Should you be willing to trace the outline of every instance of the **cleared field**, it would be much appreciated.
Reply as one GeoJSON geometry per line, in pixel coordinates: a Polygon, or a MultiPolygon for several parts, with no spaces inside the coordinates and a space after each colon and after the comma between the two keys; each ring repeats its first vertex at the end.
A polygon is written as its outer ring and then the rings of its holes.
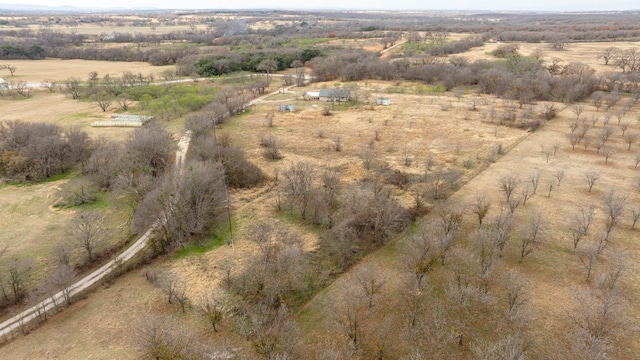
{"type": "Polygon", "coordinates": [[[29,122],[40,122],[56,124],[64,128],[71,127],[76,127],[85,131],[93,138],[101,136],[111,139],[122,139],[134,129],[130,128],[91,128],[91,122],[109,119],[111,112],[103,112],[94,102],[73,100],[58,92],[52,93],[39,90],[34,92],[30,98],[15,100],[0,99],[0,105],[2,109],[0,113],[0,121],[11,120],[19,120],[29,122]]]}
{"type": "MultiPolygon", "coordinates": [[[[551,51],[546,43],[517,43],[520,47],[519,51],[521,54],[528,55],[538,48],[545,50],[542,59],[548,63],[554,58],[558,58],[562,60],[564,65],[573,62],[580,62],[588,65],[594,69],[597,73],[620,71],[612,65],[606,66],[602,60],[598,60],[598,56],[602,53],[603,49],[609,47],[617,47],[621,49],[640,49],[640,42],[590,42],[586,43],[567,43],[564,51],[551,51]]],[[[496,58],[489,53],[502,44],[497,43],[488,43],[483,46],[471,49],[460,55],[471,61],[482,59],[496,60],[496,58]]]]}
{"type": "MultiPolygon", "coordinates": [[[[536,328],[533,355],[550,356],[556,348],[569,345],[564,337],[569,321],[566,315],[574,304],[570,291],[584,285],[584,270],[578,258],[572,251],[571,235],[568,230],[568,218],[582,207],[596,206],[595,232],[602,229],[606,217],[601,196],[610,188],[629,195],[627,205],[639,205],[640,196],[636,187],[638,172],[633,166],[634,153],[640,149],[637,143],[628,151],[615,120],[610,121],[616,131],[608,144],[614,148],[614,155],[607,161],[596,152],[593,143],[585,151],[580,144],[573,151],[568,141],[569,123],[576,117],[568,106],[559,103],[559,116],[534,133],[496,125],[488,120],[489,109],[507,106],[501,101],[491,97],[467,95],[461,100],[444,93],[421,94],[423,85],[407,83],[398,88],[383,82],[371,81],[358,84],[370,93],[370,100],[379,96],[390,97],[392,106],[372,109],[365,106],[347,108],[337,105],[330,116],[323,116],[324,102],[299,100],[302,92],[342,85],[333,83],[317,84],[290,94],[279,94],[222,125],[220,132],[245,149],[251,160],[271,176],[295,161],[309,161],[321,167],[332,166],[340,168],[345,186],[357,186],[371,175],[363,169],[360,154],[363,148],[373,148],[379,161],[387,164],[390,169],[415,174],[423,172],[425,159],[434,158],[439,167],[456,168],[463,172],[460,183],[465,185],[443,204],[468,204],[480,190],[493,200],[490,217],[507,208],[499,187],[500,176],[517,173],[523,181],[534,171],[540,171],[541,179],[537,194],[516,210],[516,219],[522,221],[535,209],[544,215],[545,242],[519,265],[516,238],[512,239],[497,271],[518,268],[532,284],[530,303],[534,314],[531,327],[536,328]],[[269,161],[263,158],[260,137],[273,134],[282,147],[283,161],[269,161]],[[486,160],[499,144],[509,152],[485,169],[486,160]],[[586,170],[597,170],[601,176],[592,191],[587,191],[586,170]],[[295,113],[279,113],[278,106],[283,103],[296,104],[295,113]],[[266,114],[275,109],[274,127],[266,127],[266,114]],[[558,169],[566,173],[561,185],[556,185],[558,169]],[[549,159],[543,152],[555,146],[559,148],[549,159]],[[477,102],[477,111],[468,109],[472,96],[477,102]],[[337,138],[344,146],[340,153],[334,149],[337,138]],[[409,156],[411,165],[404,165],[409,156]]],[[[17,340],[0,350],[18,358],[41,357],[77,358],[97,355],[107,358],[126,358],[135,355],[134,327],[124,322],[154,311],[177,313],[178,309],[161,306],[163,295],[138,276],[130,274],[118,280],[116,287],[94,294],[26,337],[17,340]],[[74,334],[68,339],[56,333],[74,334]],[[24,349],[35,349],[25,356],[24,349]]],[[[225,246],[201,255],[171,260],[157,267],[173,270],[189,282],[189,297],[194,301],[212,288],[220,287],[223,274],[215,269],[223,259],[232,258],[241,262],[256,250],[242,234],[250,222],[274,218],[274,204],[269,190],[271,183],[260,188],[232,191],[234,217],[237,224],[233,247],[225,246]]],[[[635,245],[639,232],[630,229],[630,214],[627,210],[616,230],[614,238],[596,267],[599,272],[608,264],[611,249],[625,253],[628,265],[622,285],[624,300],[620,306],[625,328],[635,332],[640,326],[640,277],[640,250],[635,245]]],[[[335,298],[351,284],[345,276],[338,280],[303,312],[299,319],[304,332],[302,341],[311,349],[319,350],[329,340],[342,342],[342,332],[326,316],[323,299],[335,298]]],[[[96,105],[64,99],[61,94],[44,95],[9,103],[11,113],[37,118],[34,104],[54,106],[58,102],[70,108],[56,110],[58,115],[44,116],[44,121],[78,123],[83,127],[102,114],[96,105]]],[[[400,280],[408,276],[400,250],[401,241],[367,257],[365,263],[378,265],[387,281],[382,297],[387,299],[380,305],[391,311],[400,300],[392,298],[400,280]]],[[[566,62],[581,61],[601,72],[614,70],[599,63],[596,57],[605,46],[638,47],[637,43],[567,44],[566,52],[546,52],[545,59],[560,57],[566,62]]],[[[630,332],[623,332],[614,342],[613,358],[633,358],[640,350],[640,344],[630,332]]],[[[302,234],[308,250],[313,250],[318,234],[288,219],[276,218],[277,225],[291,227],[302,234]]],[[[499,44],[488,44],[464,54],[471,59],[494,58],[487,54],[499,44]]],[[[640,112],[637,104],[623,119],[630,124],[628,131],[640,132],[640,124],[635,120],[640,112]]],[[[237,342],[244,359],[253,356],[246,343],[229,336],[223,341],[237,342]]],[[[469,230],[475,225],[473,215],[467,211],[462,228],[469,230]]],[[[543,44],[522,44],[520,51],[526,55],[543,44]]],[[[397,190],[397,195],[406,206],[411,206],[411,195],[397,190]]],[[[582,118],[603,115],[585,103],[586,110],[582,118]]],[[[589,135],[593,140],[603,127],[601,118],[589,135]]],[[[203,339],[222,340],[202,327],[203,339]]],[[[122,129],[110,129],[112,137],[123,136],[122,129]]],[[[470,355],[469,347],[460,349],[462,355],[470,355]]],[[[92,137],[106,130],[98,129],[91,132],[92,137]]],[[[427,215],[423,221],[431,221],[435,215],[427,215]]],[[[467,343],[473,344],[474,338],[466,338],[467,343]]]]}
{"type": "MultiPolygon", "coordinates": [[[[565,337],[572,323],[568,316],[577,304],[573,296],[579,288],[585,286],[586,270],[574,252],[569,225],[570,217],[590,205],[597,206],[592,235],[603,228],[607,211],[604,207],[602,197],[611,188],[619,194],[627,194],[627,209],[608,248],[595,267],[596,274],[605,273],[611,256],[617,252],[624,254],[626,266],[620,292],[624,299],[615,311],[620,317],[623,332],[613,340],[612,358],[631,359],[640,351],[640,342],[636,341],[635,331],[640,325],[640,313],[636,304],[640,303],[640,251],[637,246],[638,231],[631,229],[631,214],[629,208],[640,205],[640,193],[636,183],[640,176],[634,166],[634,153],[640,149],[636,143],[628,152],[627,144],[621,141],[621,131],[616,128],[613,143],[616,158],[606,163],[592,146],[586,150],[579,146],[572,150],[568,140],[569,124],[575,116],[567,108],[559,116],[520,143],[507,154],[470,181],[443,204],[470,204],[478,192],[484,192],[494,202],[488,216],[493,216],[505,209],[504,196],[500,191],[500,178],[507,174],[517,174],[524,182],[531,172],[539,171],[541,175],[540,187],[537,194],[515,212],[517,221],[522,221],[534,210],[544,215],[545,242],[519,265],[517,238],[512,238],[504,258],[496,270],[497,276],[510,268],[515,268],[525,274],[532,286],[530,302],[534,315],[529,325],[536,335],[533,341],[532,358],[545,357],[569,346],[570,338],[565,337]],[[585,174],[588,170],[596,171],[601,175],[592,192],[588,192],[585,174]],[[547,160],[540,147],[548,149],[555,144],[561,145],[556,155],[547,160]],[[555,176],[559,168],[566,173],[559,187],[555,176]],[[547,191],[553,186],[550,196],[547,191]]],[[[309,348],[325,342],[340,330],[327,319],[324,300],[336,298],[351,286],[348,276],[344,276],[318,298],[299,318],[309,337],[305,341],[309,348]]],[[[378,269],[376,277],[383,279],[403,279],[410,275],[400,252],[404,239],[396,244],[373,255],[363,262],[378,269]]],[[[402,306],[397,297],[400,280],[389,280],[378,300],[383,308],[382,313],[391,314],[396,306],[402,306]]],[[[478,222],[468,210],[462,227],[468,231],[478,222]]],[[[443,272],[437,268],[427,281],[437,284],[442,280],[443,272]]],[[[462,357],[471,356],[468,346],[478,339],[466,337],[467,346],[460,349],[462,357]]],[[[632,131],[640,131],[640,124],[634,121],[632,131]]],[[[436,214],[425,216],[424,221],[435,220],[436,214]]],[[[589,115],[596,114],[595,109],[589,108],[589,115]]],[[[352,272],[366,265],[360,263],[352,272]]],[[[592,134],[603,127],[601,122],[592,134]]],[[[381,318],[367,320],[381,322],[381,318]]],[[[629,118],[636,118],[635,112],[629,118]]]]}
{"type": "Polygon", "coordinates": [[[84,80],[88,79],[89,73],[93,71],[97,72],[100,78],[108,74],[113,77],[121,76],[125,72],[131,72],[135,74],[141,73],[144,75],[155,74],[157,79],[160,73],[168,69],[174,69],[173,65],[159,67],[142,62],[121,62],[82,60],[74,59],[70,60],[50,59],[43,60],[3,60],[0,63],[14,65],[17,69],[14,76],[9,76],[9,71],[4,71],[0,72],[0,77],[8,82],[13,81],[25,81],[29,83],[39,83],[45,80],[60,81],[67,79],[71,77],[76,77],[84,80]]]}
{"type": "Polygon", "coordinates": [[[56,242],[51,239],[59,239],[64,237],[64,224],[70,217],[69,212],[56,210],[53,206],[61,199],[61,186],[68,181],[62,180],[56,182],[22,187],[6,186],[0,187],[0,233],[0,244],[5,244],[9,246],[10,256],[20,258],[33,258],[37,264],[44,264],[56,242]]]}
{"type": "MultiPolygon", "coordinates": [[[[344,109],[338,105],[331,116],[322,116],[322,108],[326,103],[315,101],[298,101],[295,113],[279,113],[276,108],[281,103],[294,103],[298,94],[292,93],[289,98],[278,96],[277,103],[261,103],[248,113],[230,120],[223,124],[219,134],[228,133],[232,141],[245,149],[251,161],[258,165],[269,175],[295,161],[309,161],[321,166],[336,166],[341,169],[343,182],[346,187],[355,186],[370,175],[363,168],[358,154],[363,147],[372,144],[381,162],[386,162],[391,168],[417,174],[423,171],[423,161],[428,157],[434,158],[440,167],[455,167],[464,172],[463,178],[471,178],[482,168],[484,159],[499,144],[507,148],[527,137],[527,131],[488,124],[483,119],[483,111],[467,111],[467,103],[446,95],[408,95],[386,94],[389,83],[372,82],[359,84],[372,92],[372,97],[383,95],[391,98],[393,105],[369,110],[362,106],[344,109]],[[274,135],[282,145],[283,160],[273,162],[263,158],[259,140],[262,134],[274,135]],[[265,126],[266,112],[275,109],[274,127],[265,126]],[[345,147],[341,153],[333,150],[333,142],[339,136],[345,147]],[[411,154],[412,166],[404,166],[403,148],[411,154]],[[462,167],[462,159],[470,159],[473,164],[469,170],[462,167]],[[380,139],[375,140],[376,131],[380,139]]],[[[246,240],[244,233],[248,225],[254,221],[274,219],[279,225],[290,228],[302,236],[307,251],[313,250],[318,239],[317,232],[285,218],[274,217],[274,205],[269,189],[271,184],[267,183],[263,187],[249,190],[236,190],[231,193],[235,225],[233,246],[224,246],[203,254],[175,259],[154,267],[175,272],[189,283],[187,294],[194,303],[211,289],[221,287],[224,273],[216,269],[224,259],[234,259],[241,270],[245,260],[256,251],[256,246],[246,240]]],[[[135,329],[130,326],[123,327],[113,326],[128,336],[115,342],[110,336],[112,330],[108,328],[106,337],[92,324],[105,322],[105,313],[112,313],[115,305],[101,299],[106,294],[102,291],[89,296],[87,304],[91,304],[92,311],[67,311],[61,316],[70,318],[66,321],[56,319],[56,327],[47,324],[6,347],[8,354],[14,354],[34,341],[52,337],[46,344],[57,351],[56,355],[62,358],[95,354],[91,344],[101,344],[98,351],[104,357],[119,357],[123,348],[135,351],[132,337],[135,329]],[[53,333],[73,326],[92,330],[78,335],[86,346],[65,347],[65,341],[53,333]]],[[[130,275],[117,280],[118,288],[135,288],[140,297],[159,303],[167,300],[160,292],[149,285],[141,286],[139,280],[130,275]]],[[[144,314],[139,311],[140,303],[123,293],[117,307],[116,320],[122,313],[135,320],[144,314]]],[[[239,346],[243,358],[251,358],[254,354],[246,350],[247,342],[239,346]]],[[[398,194],[408,207],[412,205],[409,194],[398,194]]],[[[484,108],[493,104],[493,98],[482,98],[484,108]]],[[[317,87],[330,87],[334,84],[314,84],[314,88],[299,90],[313,90],[317,87]]],[[[202,336],[215,342],[216,337],[205,331],[202,336]]],[[[406,84],[406,91],[411,92],[415,84],[406,84]]],[[[156,309],[147,304],[147,314],[156,309]]],[[[174,306],[171,311],[175,313],[179,310],[174,306]]],[[[40,344],[32,349],[43,349],[40,344]]],[[[234,331],[229,327],[224,333],[234,331]]]]}

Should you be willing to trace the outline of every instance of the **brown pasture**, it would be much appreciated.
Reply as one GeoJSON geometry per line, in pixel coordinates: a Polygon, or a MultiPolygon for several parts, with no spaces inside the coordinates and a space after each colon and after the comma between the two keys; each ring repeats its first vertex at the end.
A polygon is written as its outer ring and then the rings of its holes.
{"type": "Polygon", "coordinates": [[[143,62],[124,62],[85,60],[74,59],[70,60],[52,59],[46,59],[44,60],[2,60],[0,64],[9,64],[14,65],[17,69],[14,76],[10,76],[9,71],[0,71],[0,77],[8,82],[15,81],[22,81],[39,84],[45,80],[54,81],[62,81],[72,77],[78,78],[84,81],[88,79],[90,72],[96,71],[101,79],[107,74],[112,77],[119,77],[125,72],[131,72],[135,74],[141,73],[144,75],[154,74],[158,79],[160,73],[167,69],[174,69],[173,65],[160,67],[151,65],[143,62]]]}
{"type": "MultiPolygon", "coordinates": [[[[299,100],[301,92],[335,84],[318,84],[287,96],[278,96],[258,105],[248,113],[230,120],[222,126],[220,132],[229,134],[233,142],[244,148],[250,159],[270,175],[293,161],[310,161],[322,166],[336,166],[341,168],[345,185],[355,186],[368,176],[357,155],[361,148],[372,144],[380,159],[392,168],[412,173],[421,173],[423,162],[429,154],[442,166],[459,166],[464,159],[471,159],[475,167],[465,174],[466,184],[447,201],[467,204],[476,193],[483,191],[493,199],[492,216],[503,206],[498,186],[499,177],[512,171],[524,178],[537,169],[542,175],[538,194],[515,212],[520,220],[534,209],[543,213],[547,227],[546,242],[521,264],[516,263],[515,243],[511,242],[502,266],[517,268],[532,282],[533,289],[531,302],[535,315],[532,325],[540,329],[536,344],[543,355],[552,353],[555,340],[561,338],[567,311],[572,305],[569,288],[584,285],[583,272],[576,257],[571,251],[571,241],[567,226],[567,216],[592,203],[597,205],[595,226],[600,229],[604,220],[601,196],[610,187],[629,194],[629,203],[638,204],[640,196],[633,186],[639,172],[633,168],[632,154],[640,149],[636,143],[628,152],[617,127],[611,141],[616,150],[608,165],[593,148],[572,150],[568,140],[569,123],[575,116],[566,105],[557,104],[562,110],[556,118],[534,133],[489,123],[486,113],[491,106],[500,107],[503,102],[490,97],[478,98],[479,111],[468,110],[470,94],[460,101],[449,94],[415,95],[412,84],[404,84],[405,94],[387,94],[389,83],[371,81],[359,84],[370,91],[374,100],[377,96],[391,97],[392,105],[369,110],[364,106],[334,110],[332,116],[322,116],[323,102],[299,100]],[[274,135],[282,145],[283,160],[274,162],[263,159],[259,141],[262,135],[274,135]],[[509,151],[485,169],[481,160],[498,144],[509,151]],[[586,192],[585,169],[597,169],[602,175],[592,192],[586,192]],[[557,169],[563,169],[567,175],[560,186],[554,186],[549,197],[544,190],[556,182],[553,175],[557,169]],[[296,104],[297,112],[284,114],[277,111],[277,106],[283,103],[296,104]],[[541,152],[541,145],[547,148],[559,145],[558,152],[547,161],[541,152]],[[273,128],[266,127],[266,112],[276,110],[273,128]],[[404,167],[402,155],[404,148],[412,155],[412,166],[404,167]],[[335,137],[340,137],[345,149],[339,153],[332,148],[335,137]],[[377,130],[380,140],[373,139],[377,130]]],[[[30,334],[2,348],[2,352],[20,358],[26,349],[34,349],[34,357],[49,357],[45,349],[55,349],[55,357],[70,358],[99,354],[105,357],[118,357],[125,351],[135,351],[131,336],[134,328],[116,323],[158,310],[162,295],[142,280],[138,274],[129,274],[116,282],[112,288],[91,295],[71,309],[30,334]],[[77,328],[86,330],[75,334],[79,338],[58,335],[77,328]],[[110,311],[118,314],[104,318],[110,311]]],[[[238,223],[233,246],[225,246],[199,256],[168,261],[163,267],[172,269],[190,282],[190,298],[196,299],[210,288],[221,286],[221,273],[214,269],[223,258],[233,257],[240,262],[256,250],[243,236],[243,232],[251,221],[274,219],[274,208],[268,184],[261,188],[232,192],[233,213],[238,223]]],[[[619,226],[610,248],[626,252],[630,269],[623,282],[626,303],[622,305],[626,323],[631,330],[640,326],[640,291],[638,275],[640,268],[640,252],[635,245],[639,233],[630,229],[628,213],[619,226]]],[[[318,345],[329,334],[338,340],[340,331],[324,317],[320,302],[312,302],[300,319],[307,346],[318,345]]],[[[612,71],[612,67],[598,66],[597,55],[603,47],[614,45],[623,48],[627,44],[569,44],[564,52],[546,52],[545,59],[557,56],[566,62],[583,61],[598,71],[612,71]]],[[[400,238],[397,243],[371,255],[365,260],[385,270],[389,279],[401,279],[405,273],[397,246],[402,246],[400,238]]],[[[614,358],[633,358],[640,350],[640,344],[627,334],[616,340],[614,358]]],[[[276,217],[278,223],[301,232],[311,250],[318,236],[299,224],[276,217]]],[[[489,44],[464,54],[472,60],[492,57],[487,54],[498,44],[489,44]]],[[[344,290],[346,279],[338,279],[324,294],[330,297],[344,290]]],[[[624,119],[633,120],[630,131],[640,131],[640,124],[635,120],[640,112],[637,105],[624,119]]],[[[603,115],[585,103],[587,110],[583,117],[603,115]]],[[[540,44],[523,44],[520,52],[527,54],[540,44]]],[[[473,221],[471,215],[467,214],[464,228],[471,228],[473,221]]],[[[386,288],[390,294],[397,284],[392,282],[386,288]]],[[[397,193],[410,206],[407,194],[397,193]]],[[[605,266],[608,258],[604,255],[599,266],[605,266]]],[[[592,131],[602,128],[602,121],[592,131]]]]}

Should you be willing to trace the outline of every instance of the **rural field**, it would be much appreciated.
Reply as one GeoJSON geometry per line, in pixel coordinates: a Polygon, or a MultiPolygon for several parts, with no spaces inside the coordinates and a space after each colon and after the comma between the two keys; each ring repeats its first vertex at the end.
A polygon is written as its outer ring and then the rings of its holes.
{"type": "Polygon", "coordinates": [[[521,358],[632,359],[640,352],[640,249],[636,246],[640,227],[640,127],[638,39],[631,24],[611,42],[599,30],[616,19],[599,13],[585,32],[558,21],[541,24],[536,14],[509,17],[498,13],[460,19],[451,13],[427,27],[418,13],[399,13],[384,27],[370,13],[339,15],[329,12],[197,14],[116,16],[100,22],[89,16],[73,27],[69,16],[41,30],[17,32],[30,18],[0,18],[0,40],[11,42],[18,36],[46,36],[47,31],[83,35],[84,46],[103,33],[133,32],[93,53],[85,46],[46,48],[49,52],[108,58],[113,61],[44,59],[25,60],[39,49],[5,48],[25,56],[0,61],[18,68],[12,76],[0,67],[0,77],[12,82],[58,82],[57,89],[31,88],[27,97],[10,87],[0,88],[0,171],[5,178],[0,188],[0,300],[3,320],[50,294],[59,269],[72,268],[65,284],[98,267],[148,229],[155,228],[148,252],[78,299],[68,299],[62,310],[0,345],[0,359],[144,358],[475,359],[521,358]],[[50,160],[24,161],[34,146],[19,147],[21,123],[37,123],[28,131],[55,131],[69,149],[77,132],[86,132],[86,152],[62,169],[30,182],[35,170],[19,177],[15,173],[50,160]],[[69,243],[75,224],[96,214],[104,241],[87,253],[76,244],[65,264],[59,244],[69,243]],[[109,119],[112,113],[156,116],[142,127],[92,127],[91,122],[109,119]],[[182,136],[190,142],[187,163],[175,151],[182,136]],[[542,41],[497,41],[503,37],[526,38],[537,31],[543,35],[542,41]],[[564,31],[567,39],[548,35],[564,31]]]}

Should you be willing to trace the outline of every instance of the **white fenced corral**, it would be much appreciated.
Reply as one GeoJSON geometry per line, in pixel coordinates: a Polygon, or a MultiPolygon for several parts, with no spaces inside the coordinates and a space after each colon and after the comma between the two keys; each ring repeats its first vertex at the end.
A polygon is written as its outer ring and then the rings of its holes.
{"type": "Polygon", "coordinates": [[[94,122],[90,125],[93,127],[141,127],[147,122],[155,118],[152,116],[132,115],[126,114],[111,114],[111,120],[99,121],[94,122]]]}

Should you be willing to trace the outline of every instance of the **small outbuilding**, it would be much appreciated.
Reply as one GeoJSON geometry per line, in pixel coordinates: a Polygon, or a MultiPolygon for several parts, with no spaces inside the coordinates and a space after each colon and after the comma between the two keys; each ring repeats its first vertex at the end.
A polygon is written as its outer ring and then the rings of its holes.
{"type": "Polygon", "coordinates": [[[391,100],[390,98],[380,97],[381,98],[377,98],[377,104],[380,105],[387,106],[391,105],[391,100]]]}
{"type": "Polygon", "coordinates": [[[304,99],[307,100],[319,100],[320,94],[320,92],[306,92],[304,95],[304,99]]]}
{"type": "Polygon", "coordinates": [[[280,107],[280,112],[293,112],[295,109],[295,105],[291,104],[281,104],[280,107]]]}

